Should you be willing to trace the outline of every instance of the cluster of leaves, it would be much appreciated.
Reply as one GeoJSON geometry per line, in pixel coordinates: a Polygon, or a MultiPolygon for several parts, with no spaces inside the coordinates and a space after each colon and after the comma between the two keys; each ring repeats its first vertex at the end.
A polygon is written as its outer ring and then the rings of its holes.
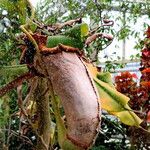
{"type": "Polygon", "coordinates": [[[142,86],[143,87],[138,87],[137,82],[134,80],[138,78],[137,77],[136,74],[132,74],[128,72],[122,72],[121,74],[115,77],[115,79],[116,89],[120,92],[124,94],[130,98],[129,105],[130,103],[131,108],[135,110],[139,110],[140,111],[142,106],[142,109],[145,104],[146,106],[145,102],[146,103],[148,96],[148,91],[142,86]]]}
{"type": "MultiPolygon", "coordinates": [[[[128,72],[124,72],[119,75],[115,77],[115,82],[117,90],[122,93],[126,95],[131,99],[129,102],[131,108],[137,111],[137,115],[139,115],[142,119],[143,117],[143,126],[148,129],[149,128],[150,118],[150,77],[150,66],[149,61],[150,55],[150,51],[148,42],[150,37],[150,28],[148,28],[148,29],[146,32],[146,36],[145,40],[144,47],[141,52],[142,52],[141,59],[141,65],[140,69],[141,73],[140,84],[138,87],[136,80],[135,82],[134,79],[135,77],[137,80],[137,76],[128,72]]],[[[148,148],[149,144],[146,139],[147,139],[147,135],[149,138],[149,134],[147,133],[143,133],[143,135],[141,138],[141,139],[145,145],[146,148],[148,148]],[[144,136],[145,134],[145,138],[144,136]]],[[[140,141],[136,140],[136,142],[134,137],[133,140],[138,146],[143,147],[138,143],[142,141],[140,141]]],[[[138,129],[137,134],[140,135],[141,133],[140,129],[139,131],[138,129]]],[[[135,132],[134,130],[133,132],[135,132]]]]}
{"type": "Polygon", "coordinates": [[[27,2],[23,0],[12,1],[6,0],[0,0],[0,15],[1,13],[0,22],[0,60],[2,60],[0,63],[1,66],[6,65],[12,65],[18,63],[18,59],[20,54],[20,50],[18,49],[16,45],[19,44],[18,39],[16,38],[17,36],[20,32],[20,28],[19,28],[21,24],[25,23],[27,17],[27,13],[30,13],[30,11],[27,11],[27,2]],[[11,53],[11,57],[10,55],[11,53]],[[21,6],[23,7],[20,7],[21,6]]]}
{"type": "MultiPolygon", "coordinates": [[[[139,68],[141,72],[140,85],[141,86],[138,86],[136,81],[133,80],[133,78],[137,78],[138,77],[134,74],[130,74],[129,72],[124,72],[120,74],[121,75],[115,77],[115,81],[117,90],[125,94],[130,97],[131,101],[130,102],[131,107],[135,110],[142,110],[144,113],[149,114],[149,110],[150,108],[149,104],[150,98],[149,91],[150,93],[150,62],[149,64],[150,52],[149,42],[150,36],[150,29],[148,26],[148,30],[146,32],[146,36],[145,40],[144,47],[141,51],[142,52],[141,57],[141,67],[139,68]]],[[[148,118],[147,118],[148,120],[150,119],[148,118]]]]}
{"type": "MultiPolygon", "coordinates": [[[[63,0],[60,4],[59,0],[54,1],[50,0],[46,0],[48,1],[42,1],[38,4],[37,9],[37,17],[39,21],[44,22],[44,24],[53,24],[59,22],[64,22],[71,19],[79,18],[83,18],[83,22],[84,20],[89,26],[91,31],[95,31],[96,29],[96,32],[101,33],[104,31],[106,32],[104,33],[110,33],[110,30],[113,30],[109,27],[111,26],[103,26],[103,19],[109,19],[109,17],[104,17],[104,14],[101,13],[107,8],[107,5],[103,7],[101,2],[93,1],[89,1],[83,0],[82,2],[74,0],[63,0]]],[[[98,61],[98,56],[99,52],[108,46],[111,42],[106,39],[103,39],[99,40],[95,40],[92,46],[88,46],[85,50],[88,56],[89,57],[94,61],[98,61]]],[[[110,1],[107,2],[110,4],[110,1]]]]}
{"type": "MultiPolygon", "coordinates": [[[[115,79],[116,89],[120,92],[126,95],[130,98],[129,104],[130,106],[135,112],[138,116],[143,119],[143,121],[141,125],[146,129],[150,128],[149,127],[149,91],[147,87],[147,86],[142,85],[142,81],[139,87],[136,81],[134,80],[138,78],[137,77],[136,74],[132,74],[128,72],[122,72],[121,74],[115,77],[115,79]]],[[[148,149],[149,143],[148,139],[150,138],[150,134],[139,129],[127,127],[126,125],[126,130],[128,130],[127,135],[131,140],[132,138],[131,143],[132,147],[136,149],[137,147],[141,149],[144,147],[148,149]]]]}
{"type": "Polygon", "coordinates": [[[141,68],[140,68],[142,76],[141,77],[140,82],[141,86],[146,88],[148,95],[146,104],[147,108],[146,106],[147,109],[145,110],[147,113],[147,119],[149,122],[150,118],[150,93],[149,95],[150,91],[150,61],[149,63],[150,55],[150,48],[149,44],[150,36],[150,27],[148,27],[148,28],[145,34],[146,34],[146,37],[144,41],[145,47],[142,51],[141,62],[141,68]]]}

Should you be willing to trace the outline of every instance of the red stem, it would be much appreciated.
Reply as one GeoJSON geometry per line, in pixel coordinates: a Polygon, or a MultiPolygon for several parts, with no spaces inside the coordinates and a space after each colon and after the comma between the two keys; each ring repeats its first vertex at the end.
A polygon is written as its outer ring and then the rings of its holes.
{"type": "Polygon", "coordinates": [[[1,97],[11,90],[22,84],[23,81],[24,83],[24,81],[29,79],[33,77],[34,75],[30,73],[26,73],[18,77],[9,83],[5,85],[5,86],[0,88],[0,97],[1,97]]]}

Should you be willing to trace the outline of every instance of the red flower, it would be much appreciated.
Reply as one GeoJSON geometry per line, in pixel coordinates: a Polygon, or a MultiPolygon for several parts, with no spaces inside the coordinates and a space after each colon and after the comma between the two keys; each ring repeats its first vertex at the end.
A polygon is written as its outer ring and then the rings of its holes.
{"type": "Polygon", "coordinates": [[[115,82],[119,82],[132,81],[133,78],[138,79],[137,75],[135,73],[131,74],[131,73],[127,71],[125,72],[121,72],[121,74],[115,77],[115,82]]]}
{"type": "Polygon", "coordinates": [[[147,114],[147,122],[149,122],[150,124],[150,110],[147,114]]]}
{"type": "Polygon", "coordinates": [[[148,26],[148,28],[146,32],[145,33],[148,39],[149,37],[150,39],[150,26],[148,26]]]}
{"type": "Polygon", "coordinates": [[[133,78],[138,79],[137,75],[134,73],[132,75],[133,78]]]}
{"type": "Polygon", "coordinates": [[[150,73],[150,68],[147,68],[143,70],[142,73],[150,73]]]}
{"type": "Polygon", "coordinates": [[[142,51],[142,56],[145,57],[150,57],[150,50],[148,51],[149,50],[146,50],[142,51]]]}
{"type": "Polygon", "coordinates": [[[143,86],[147,87],[149,90],[150,86],[150,81],[142,81],[140,84],[143,86]]]}

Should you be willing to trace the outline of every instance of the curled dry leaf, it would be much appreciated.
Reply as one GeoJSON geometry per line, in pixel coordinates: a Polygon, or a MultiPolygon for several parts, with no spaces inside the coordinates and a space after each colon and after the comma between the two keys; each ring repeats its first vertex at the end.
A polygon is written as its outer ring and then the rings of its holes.
{"type": "Polygon", "coordinates": [[[76,18],[78,19],[70,20],[69,21],[59,24],[61,23],[56,23],[55,25],[57,29],[60,29],[64,27],[65,26],[71,26],[76,23],[81,23],[82,21],[82,19],[80,18],[76,18]]]}
{"type": "Polygon", "coordinates": [[[113,40],[113,36],[108,34],[102,33],[96,33],[87,38],[87,40],[85,42],[86,45],[88,45],[94,41],[98,38],[100,37],[105,38],[109,40],[113,40]]]}
{"type": "Polygon", "coordinates": [[[102,26],[113,26],[114,25],[114,21],[112,20],[107,19],[103,19],[103,22],[106,23],[102,26]]]}

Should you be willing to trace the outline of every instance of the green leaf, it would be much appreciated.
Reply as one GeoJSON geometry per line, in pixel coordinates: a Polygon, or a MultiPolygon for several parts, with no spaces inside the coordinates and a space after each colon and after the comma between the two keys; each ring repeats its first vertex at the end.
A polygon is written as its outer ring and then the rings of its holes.
{"type": "Polygon", "coordinates": [[[32,32],[35,32],[37,28],[37,25],[33,24],[35,23],[30,23],[30,28],[32,32]]]}
{"type": "Polygon", "coordinates": [[[46,46],[50,48],[55,47],[56,47],[60,44],[61,44],[77,48],[82,49],[83,47],[83,45],[81,41],[80,40],[65,36],[59,35],[55,36],[49,36],[47,40],[46,46]]]}
{"type": "Polygon", "coordinates": [[[102,105],[102,108],[106,110],[111,114],[115,115],[116,116],[125,124],[132,126],[139,126],[142,121],[131,109],[128,105],[129,98],[119,92],[115,89],[110,86],[109,84],[102,81],[96,78],[94,78],[94,80],[97,86],[98,91],[100,95],[100,101],[102,105]]]}
{"type": "Polygon", "coordinates": [[[18,76],[24,73],[28,72],[28,69],[26,65],[17,65],[13,66],[4,66],[0,67],[0,76],[2,76],[2,77],[7,79],[8,77],[11,78],[18,76]]]}
{"type": "Polygon", "coordinates": [[[106,73],[101,73],[97,74],[97,78],[102,81],[109,84],[112,88],[116,88],[115,87],[112,82],[111,75],[109,72],[104,72],[106,73]]]}
{"type": "Polygon", "coordinates": [[[129,99],[129,98],[117,91],[108,84],[96,78],[94,80],[96,84],[98,91],[102,100],[101,101],[102,103],[102,107],[108,111],[110,112],[114,112],[115,110],[115,112],[124,111],[124,106],[128,103],[129,99]]]}
{"type": "Polygon", "coordinates": [[[87,36],[87,35],[89,31],[88,25],[86,23],[82,23],[82,24],[75,25],[74,27],[66,31],[65,31],[64,35],[66,35],[73,38],[80,40],[81,40],[82,37],[87,36]]]}
{"type": "Polygon", "coordinates": [[[139,127],[142,121],[131,109],[127,104],[125,107],[125,110],[124,111],[116,112],[112,112],[112,114],[116,116],[120,119],[122,123],[132,126],[136,126],[139,127]]]}
{"type": "Polygon", "coordinates": [[[2,107],[2,106],[4,99],[0,98],[0,113],[2,113],[3,112],[2,107]]]}
{"type": "Polygon", "coordinates": [[[115,115],[116,116],[125,124],[132,126],[139,126],[142,121],[131,109],[128,105],[128,101],[131,100],[126,96],[117,91],[114,87],[112,83],[110,74],[108,73],[98,73],[96,67],[90,64],[86,64],[87,67],[90,72],[91,73],[97,87],[98,92],[100,96],[100,99],[101,107],[106,110],[111,114],[115,115]]]}

